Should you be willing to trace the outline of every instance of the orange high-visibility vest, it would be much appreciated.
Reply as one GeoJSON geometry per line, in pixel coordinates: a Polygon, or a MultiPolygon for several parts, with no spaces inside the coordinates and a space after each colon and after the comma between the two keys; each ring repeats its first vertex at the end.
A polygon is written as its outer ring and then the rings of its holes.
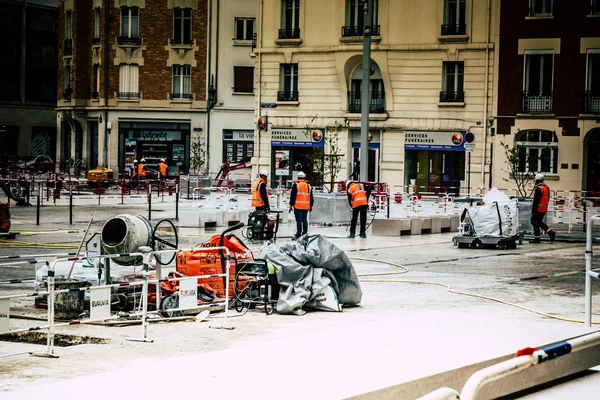
{"type": "Polygon", "coordinates": [[[261,207],[265,205],[260,193],[260,185],[262,184],[266,185],[266,179],[262,178],[258,178],[255,182],[253,186],[252,193],[252,201],[251,206],[254,207],[261,207]]]}
{"type": "Polygon", "coordinates": [[[541,184],[537,186],[541,191],[542,194],[538,205],[536,211],[541,212],[547,212],[548,208],[549,198],[549,188],[546,184],[541,184]]]}
{"type": "Polygon", "coordinates": [[[136,177],[137,175],[137,167],[136,165],[132,165],[131,168],[132,173],[132,177],[136,177]]]}
{"type": "Polygon", "coordinates": [[[294,207],[299,210],[310,210],[310,195],[311,187],[307,182],[303,180],[293,182],[297,185],[297,191],[295,200],[294,207]]]}
{"type": "Polygon", "coordinates": [[[141,177],[146,177],[147,173],[145,166],[145,164],[139,163],[138,166],[138,175],[141,177]]]}
{"type": "Polygon", "coordinates": [[[160,164],[159,162],[159,168],[160,176],[162,177],[166,177],[167,173],[167,165],[165,163],[161,162],[160,164]]]}
{"type": "Polygon", "coordinates": [[[355,183],[351,183],[348,189],[348,193],[352,194],[351,195],[351,202],[352,208],[356,208],[362,206],[368,205],[367,196],[363,184],[355,183]]]}

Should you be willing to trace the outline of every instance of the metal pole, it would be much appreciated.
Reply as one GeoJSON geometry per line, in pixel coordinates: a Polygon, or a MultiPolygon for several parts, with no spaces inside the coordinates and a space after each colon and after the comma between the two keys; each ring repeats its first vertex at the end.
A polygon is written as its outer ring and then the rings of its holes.
{"type": "Polygon", "coordinates": [[[38,225],[39,227],[40,221],[40,206],[41,202],[42,190],[41,182],[39,182],[38,185],[38,194],[37,198],[36,215],[36,225],[38,225]]]}
{"type": "Polygon", "coordinates": [[[151,218],[151,205],[152,201],[151,188],[151,184],[148,184],[148,191],[147,195],[148,199],[148,219],[150,222],[151,218]]]}
{"type": "Polygon", "coordinates": [[[591,327],[592,296],[591,279],[593,277],[598,277],[599,274],[592,271],[593,245],[593,226],[595,221],[600,221],[600,216],[592,216],[589,221],[587,226],[586,247],[585,254],[586,266],[585,289],[585,324],[589,327],[591,327]]]}
{"type": "Polygon", "coordinates": [[[472,203],[470,199],[471,198],[470,193],[470,184],[471,160],[471,152],[468,152],[468,162],[467,181],[467,196],[469,199],[469,204],[471,207],[472,203]]]}
{"type": "Polygon", "coordinates": [[[72,185],[70,185],[69,188],[69,224],[72,225],[73,217],[73,202],[72,185]]]}
{"type": "Polygon", "coordinates": [[[178,215],[179,211],[179,196],[180,184],[178,183],[176,183],[176,196],[175,200],[176,204],[175,205],[175,213],[176,211],[175,219],[179,219],[178,215]]]}
{"type": "Polygon", "coordinates": [[[360,180],[364,181],[368,181],[368,142],[369,122],[370,100],[370,55],[372,26],[371,25],[371,16],[372,0],[367,0],[364,5],[364,24],[363,47],[363,60],[362,67],[363,69],[361,89],[361,129],[360,152],[360,180]]]}

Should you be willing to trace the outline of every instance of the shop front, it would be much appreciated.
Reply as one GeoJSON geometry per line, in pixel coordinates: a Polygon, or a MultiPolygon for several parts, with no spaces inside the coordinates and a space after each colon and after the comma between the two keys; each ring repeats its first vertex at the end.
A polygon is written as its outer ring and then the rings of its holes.
{"type": "Polygon", "coordinates": [[[424,192],[436,192],[445,191],[458,195],[461,182],[465,180],[465,131],[405,131],[405,183],[418,186],[417,191],[424,192]],[[442,186],[445,190],[439,190],[442,186]]]}
{"type": "Polygon", "coordinates": [[[291,187],[293,181],[297,179],[298,172],[302,171],[306,173],[307,179],[316,188],[322,187],[323,183],[323,169],[325,134],[325,129],[281,128],[273,128],[271,131],[271,175],[270,179],[272,182],[271,187],[276,188],[279,181],[283,187],[291,187]]]}
{"type": "MultiPolygon", "coordinates": [[[[368,135],[368,162],[367,173],[368,175],[366,181],[373,182],[379,182],[380,146],[380,141],[381,133],[377,130],[371,130],[368,135]]],[[[363,180],[359,175],[361,158],[360,160],[360,130],[351,130],[352,140],[352,153],[353,157],[352,175],[352,179],[363,180]]]]}
{"type": "Polygon", "coordinates": [[[129,122],[119,122],[119,170],[128,174],[135,160],[147,159],[157,163],[160,159],[164,159],[170,170],[177,170],[181,173],[187,173],[189,168],[190,146],[190,123],[129,122]]]}

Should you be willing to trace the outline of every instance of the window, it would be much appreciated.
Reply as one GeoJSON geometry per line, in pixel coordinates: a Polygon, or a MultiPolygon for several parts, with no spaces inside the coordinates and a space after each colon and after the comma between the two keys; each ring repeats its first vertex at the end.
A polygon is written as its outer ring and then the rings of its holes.
{"type": "Polygon", "coordinates": [[[121,7],[121,36],[128,38],[135,38],[139,37],[139,7],[121,7]]]}
{"type": "Polygon", "coordinates": [[[553,69],[553,53],[544,52],[534,53],[526,54],[524,81],[524,87],[522,111],[527,113],[544,112],[552,112],[552,91],[553,69]]]}
{"type": "MultiPolygon", "coordinates": [[[[383,80],[381,79],[370,79],[370,102],[369,113],[380,113],[385,111],[385,94],[383,80]]],[[[351,84],[351,89],[349,96],[349,112],[354,113],[360,113],[362,110],[362,79],[352,79],[351,84]]],[[[380,72],[378,69],[376,73],[380,77],[380,72]]]]}
{"type": "Polygon", "coordinates": [[[542,172],[550,174],[556,174],[558,169],[558,140],[557,136],[553,131],[541,130],[526,130],[518,133],[515,139],[515,144],[518,149],[519,159],[519,172],[534,173],[542,172]]]}
{"type": "Polygon", "coordinates": [[[224,140],[223,142],[224,146],[223,161],[229,161],[235,163],[250,161],[254,154],[254,143],[251,141],[240,141],[224,140]]]}
{"type": "Polygon", "coordinates": [[[552,0],[530,0],[530,16],[552,16],[552,0]]]}
{"type": "Polygon", "coordinates": [[[590,6],[590,10],[589,15],[600,15],[600,0],[591,0],[590,6]]]}
{"type": "Polygon", "coordinates": [[[440,102],[464,102],[464,62],[443,62],[443,89],[440,93],[440,102]]]}
{"type": "Polygon", "coordinates": [[[70,65],[66,65],[65,67],[64,84],[64,88],[65,90],[70,89],[71,85],[70,86],[71,80],[71,67],[70,65]]]}
{"type": "Polygon", "coordinates": [[[597,114],[600,113],[600,49],[595,49],[593,50],[588,50],[587,59],[588,57],[587,76],[585,99],[585,108],[584,112],[597,114]]]}
{"type": "Polygon", "coordinates": [[[94,9],[94,39],[100,39],[100,34],[101,30],[100,28],[101,20],[100,7],[99,9],[98,7],[94,9]]]}
{"type": "Polygon", "coordinates": [[[121,64],[119,71],[119,92],[117,97],[120,99],[125,99],[134,100],[140,98],[140,94],[138,91],[138,86],[139,66],[136,64],[121,64]]]}
{"type": "Polygon", "coordinates": [[[280,91],[278,92],[277,101],[298,101],[298,64],[282,64],[280,72],[280,91]]]}
{"type": "Polygon", "coordinates": [[[254,67],[234,66],[234,87],[233,89],[234,93],[253,93],[254,73],[254,67]]]}
{"type": "Polygon", "coordinates": [[[172,44],[176,45],[191,44],[192,42],[192,31],[191,27],[192,23],[192,10],[189,8],[173,8],[173,35],[172,44]]]}
{"type": "Polygon", "coordinates": [[[282,13],[282,29],[279,30],[279,39],[296,39],[300,38],[299,19],[299,6],[300,0],[283,0],[282,13]]]}
{"type": "Polygon", "coordinates": [[[442,26],[441,35],[466,35],[466,11],[465,0],[444,0],[444,23],[442,26]]]}
{"type": "MultiPolygon", "coordinates": [[[[346,17],[347,26],[344,27],[342,34],[344,36],[363,36],[364,32],[364,3],[360,0],[347,0],[346,17]]],[[[372,3],[371,17],[372,35],[379,36],[378,15],[378,0],[373,0],[372,3]]]]}
{"type": "Polygon", "coordinates": [[[72,13],[71,11],[67,11],[65,17],[65,39],[71,39],[72,37],[72,13]]]}
{"type": "Polygon", "coordinates": [[[235,40],[242,41],[249,41],[253,40],[255,21],[253,18],[235,18],[235,40]]]}
{"type": "Polygon", "coordinates": [[[174,65],[172,69],[172,88],[171,99],[192,99],[191,90],[191,65],[174,65]]]}

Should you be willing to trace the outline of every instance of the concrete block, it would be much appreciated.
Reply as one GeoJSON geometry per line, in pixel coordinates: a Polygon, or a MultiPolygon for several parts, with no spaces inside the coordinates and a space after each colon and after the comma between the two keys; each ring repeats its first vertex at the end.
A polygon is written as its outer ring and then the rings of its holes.
{"type": "Polygon", "coordinates": [[[200,213],[198,210],[181,210],[179,214],[179,225],[183,227],[200,227],[199,221],[199,217],[200,213]]]}
{"type": "Polygon", "coordinates": [[[458,232],[460,215],[453,215],[451,216],[450,217],[450,232],[458,232]]]}
{"type": "Polygon", "coordinates": [[[423,220],[420,218],[412,218],[410,219],[411,225],[411,229],[410,231],[411,235],[421,235],[422,231],[422,226],[423,220]]]}
{"type": "Polygon", "coordinates": [[[422,218],[421,233],[431,233],[431,228],[432,224],[431,217],[425,217],[427,218],[422,218]]]}
{"type": "Polygon", "coordinates": [[[400,220],[390,219],[374,219],[372,225],[372,234],[375,236],[400,236],[401,232],[400,227],[400,220]]]}
{"type": "Polygon", "coordinates": [[[450,232],[451,226],[451,217],[449,216],[441,216],[440,219],[440,224],[441,232],[450,232]]]}
{"type": "Polygon", "coordinates": [[[430,233],[434,234],[439,233],[441,233],[441,217],[436,217],[438,216],[434,217],[431,217],[431,228],[430,233]]]}

